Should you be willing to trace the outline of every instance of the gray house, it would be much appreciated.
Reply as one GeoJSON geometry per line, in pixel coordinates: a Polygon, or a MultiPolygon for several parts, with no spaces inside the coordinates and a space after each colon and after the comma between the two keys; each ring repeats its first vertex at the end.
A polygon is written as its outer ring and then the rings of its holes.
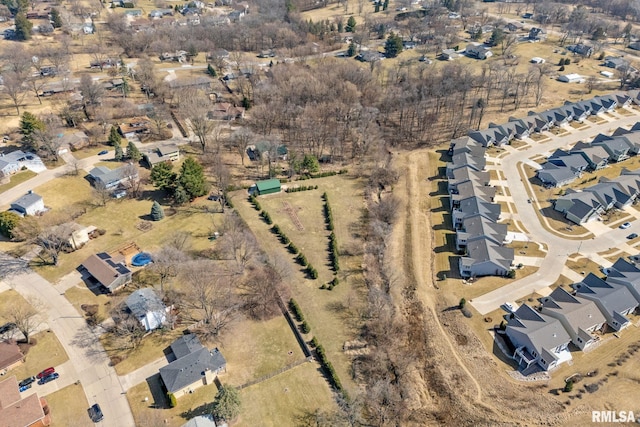
{"type": "Polygon", "coordinates": [[[550,370],[564,362],[573,359],[568,348],[571,338],[559,320],[537,311],[528,305],[524,304],[514,313],[509,316],[506,328],[506,333],[515,348],[513,357],[525,371],[536,364],[546,370],[550,370]]]}
{"type": "Polygon", "coordinates": [[[465,52],[466,56],[477,59],[483,60],[493,56],[493,52],[487,47],[480,43],[471,43],[466,46],[465,52]]]}
{"type": "Polygon", "coordinates": [[[631,323],[627,315],[633,312],[638,306],[638,302],[626,286],[610,282],[608,283],[591,273],[580,282],[573,285],[576,291],[576,295],[595,302],[599,309],[606,319],[608,324],[614,331],[618,331],[627,327],[631,323]]]}
{"type": "Polygon", "coordinates": [[[585,158],[581,154],[577,153],[573,153],[567,152],[563,150],[557,149],[546,161],[557,166],[568,167],[573,171],[577,173],[577,177],[582,175],[580,174],[588,168],[589,164],[585,158]]]}
{"type": "Polygon", "coordinates": [[[134,177],[127,174],[127,165],[113,170],[103,166],[99,166],[94,168],[89,172],[89,176],[95,185],[102,185],[104,188],[109,190],[114,189],[120,185],[138,177],[137,170],[134,177]]]}
{"type": "Polygon", "coordinates": [[[578,153],[582,155],[589,164],[589,168],[592,170],[600,170],[608,165],[610,154],[601,146],[578,143],[571,151],[571,153],[578,153]]]}
{"type": "Polygon", "coordinates": [[[452,177],[455,170],[459,168],[470,168],[477,171],[483,171],[486,166],[486,161],[484,157],[475,156],[469,153],[461,153],[453,156],[452,161],[447,163],[446,172],[448,177],[452,177]]]}
{"type": "Polygon", "coordinates": [[[561,196],[554,203],[554,209],[564,214],[567,219],[577,224],[581,224],[600,217],[598,216],[606,210],[592,192],[577,192],[573,190],[568,190],[565,195],[561,196]]]}
{"type": "Polygon", "coordinates": [[[496,222],[500,219],[501,207],[500,205],[487,202],[477,197],[471,197],[460,201],[457,208],[452,210],[454,228],[459,228],[465,218],[473,216],[477,214],[481,215],[494,222],[496,222]]]}
{"type": "Polygon", "coordinates": [[[112,292],[131,282],[131,271],[124,265],[124,257],[120,256],[114,257],[107,253],[104,252],[92,255],[84,261],[81,265],[92,278],[100,285],[107,289],[107,291],[112,292]]]}
{"type": "Polygon", "coordinates": [[[490,181],[490,173],[487,171],[477,171],[474,169],[467,167],[462,167],[454,170],[452,173],[452,177],[448,179],[448,189],[450,194],[456,193],[458,192],[457,187],[461,184],[470,181],[479,186],[488,186],[490,181]]]}
{"type": "Polygon", "coordinates": [[[226,368],[226,360],[217,348],[210,350],[203,346],[194,334],[189,334],[181,337],[171,344],[171,349],[177,359],[159,370],[161,381],[168,393],[172,394],[177,398],[192,392],[196,389],[205,385],[213,384],[218,373],[226,368]]]}
{"type": "Polygon", "coordinates": [[[166,323],[168,309],[153,288],[143,288],[135,291],[125,300],[125,304],[129,311],[141,324],[145,331],[149,331],[160,328],[166,323]]]}
{"type": "Polygon", "coordinates": [[[456,250],[463,250],[467,247],[467,243],[479,238],[485,238],[496,245],[501,245],[503,244],[507,234],[507,225],[496,223],[480,215],[476,215],[471,217],[466,218],[462,221],[462,225],[460,229],[456,230],[456,250]]]}
{"type": "Polygon", "coordinates": [[[14,211],[22,216],[36,215],[45,211],[46,209],[42,197],[30,191],[28,193],[22,196],[18,199],[11,203],[10,210],[14,211]]]}
{"type": "Polygon", "coordinates": [[[465,243],[467,255],[460,258],[459,268],[461,276],[467,278],[493,275],[498,276],[505,276],[509,274],[514,257],[514,249],[505,247],[496,244],[484,236],[465,243]]]}
{"type": "Polygon", "coordinates": [[[458,208],[461,201],[468,198],[475,197],[487,202],[493,202],[496,194],[496,187],[477,185],[472,181],[468,181],[457,185],[456,191],[451,193],[449,198],[450,200],[450,209],[458,208]]]}
{"type": "Polygon", "coordinates": [[[616,69],[621,69],[629,66],[629,62],[625,59],[621,57],[607,56],[604,59],[604,63],[602,64],[606,67],[616,69]]]}
{"type": "Polygon", "coordinates": [[[558,287],[548,296],[540,299],[541,307],[541,313],[559,320],[565,329],[569,334],[574,345],[583,350],[595,343],[599,338],[592,333],[594,332],[601,331],[607,321],[594,302],[579,296],[574,296],[570,294],[562,288],[558,287]]]}
{"type": "Polygon", "coordinates": [[[581,175],[580,171],[577,171],[567,166],[559,166],[553,163],[545,163],[542,168],[536,171],[536,176],[545,186],[558,187],[570,184],[581,175]]]}
{"type": "Polygon", "coordinates": [[[629,262],[622,258],[619,258],[612,266],[606,280],[609,283],[613,283],[624,286],[630,291],[638,302],[640,303],[640,270],[636,265],[629,262]]]}

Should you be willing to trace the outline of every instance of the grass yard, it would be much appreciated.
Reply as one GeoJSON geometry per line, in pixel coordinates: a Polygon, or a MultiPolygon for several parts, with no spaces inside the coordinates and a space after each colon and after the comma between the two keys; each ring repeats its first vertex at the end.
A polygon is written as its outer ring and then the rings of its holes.
{"type": "Polygon", "coordinates": [[[302,418],[306,415],[312,414],[319,409],[325,410],[335,405],[330,388],[320,373],[318,363],[305,363],[289,371],[263,382],[241,390],[241,399],[243,403],[242,411],[235,425],[251,427],[256,426],[283,426],[300,425],[302,418]]]}
{"type": "Polygon", "coordinates": [[[28,303],[18,292],[12,289],[8,289],[0,294],[0,325],[9,322],[8,313],[8,308],[16,305],[22,303],[28,303]]]}
{"type": "Polygon", "coordinates": [[[34,189],[35,192],[43,197],[45,204],[53,210],[58,210],[73,206],[90,206],[90,202],[92,198],[92,188],[89,183],[84,177],[84,170],[77,176],[70,176],[64,175],[48,182],[34,189]]]}
{"type": "MultiPolygon", "coordinates": [[[[303,185],[318,185],[320,189],[304,192],[273,195],[258,198],[262,207],[267,209],[273,219],[305,254],[319,272],[319,280],[310,280],[306,278],[299,265],[295,264],[290,287],[292,295],[301,307],[306,319],[311,327],[311,335],[316,336],[325,349],[343,384],[351,392],[356,386],[350,379],[351,359],[341,351],[345,341],[353,339],[361,324],[357,313],[362,304],[363,279],[360,270],[361,256],[347,255],[347,250],[357,242],[353,236],[357,231],[362,205],[362,182],[343,175],[305,181],[303,185]],[[333,277],[328,267],[328,240],[322,213],[321,195],[325,190],[328,194],[334,216],[335,230],[340,251],[340,284],[331,291],[318,289],[333,277]],[[296,212],[306,230],[300,231],[296,230],[287,214],[282,211],[282,200],[289,202],[296,212]]],[[[260,219],[258,213],[247,201],[245,191],[235,193],[234,206],[253,231],[265,252],[293,261],[293,257],[270,231],[268,225],[260,219]]]]}
{"type": "Polygon", "coordinates": [[[43,331],[32,336],[36,341],[36,345],[32,346],[26,355],[25,363],[10,372],[16,376],[20,382],[23,378],[36,374],[44,369],[51,366],[55,367],[69,360],[65,350],[53,332],[43,331]]]}
{"type": "MultiPolygon", "coordinates": [[[[36,173],[29,170],[24,170],[16,173],[17,174],[12,175],[9,182],[5,184],[0,185],[0,194],[38,175],[36,173]]],[[[5,201],[8,203],[11,201],[5,201]]]]}
{"type": "Polygon", "coordinates": [[[581,274],[584,272],[584,276],[588,275],[588,273],[592,273],[599,277],[603,275],[600,269],[600,265],[593,261],[579,254],[571,254],[570,257],[566,263],[566,266],[572,270],[581,274]]]}
{"type": "Polygon", "coordinates": [[[520,255],[524,256],[533,257],[545,257],[547,252],[540,250],[538,243],[532,242],[514,241],[507,246],[513,248],[516,256],[520,255]]]}
{"type": "Polygon", "coordinates": [[[63,427],[72,426],[77,427],[93,425],[87,413],[89,405],[84,391],[82,385],[72,384],[64,388],[46,396],[46,399],[51,411],[51,416],[52,420],[51,427],[63,427]]]}
{"type": "MultiPolygon", "coordinates": [[[[109,150],[110,152],[104,156],[105,158],[109,158],[113,157],[114,152],[114,148],[106,145],[99,145],[91,147],[85,147],[71,153],[78,160],[93,156],[104,150],[109,150]]],[[[106,140],[108,135],[105,135],[104,139],[106,140]]]]}
{"type": "Polygon", "coordinates": [[[111,308],[111,298],[104,294],[97,295],[82,284],[78,286],[69,288],[65,293],[65,297],[69,300],[79,313],[83,315],[85,314],[81,307],[83,305],[98,305],[98,316],[99,322],[104,321],[109,315],[109,311],[111,308]]]}

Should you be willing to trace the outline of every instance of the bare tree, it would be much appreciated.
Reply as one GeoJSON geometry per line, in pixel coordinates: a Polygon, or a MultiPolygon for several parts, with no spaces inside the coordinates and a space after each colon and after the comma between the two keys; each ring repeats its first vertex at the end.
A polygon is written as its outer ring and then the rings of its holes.
{"type": "Polygon", "coordinates": [[[191,244],[191,234],[186,231],[175,231],[167,238],[166,245],[167,245],[176,249],[180,251],[184,251],[188,250],[191,244]]]}
{"type": "Polygon", "coordinates": [[[217,125],[214,121],[208,119],[208,113],[211,108],[211,104],[207,96],[201,91],[193,91],[181,99],[180,104],[180,111],[188,121],[188,126],[196,136],[204,153],[209,143],[210,137],[217,125]]]}
{"type": "Polygon", "coordinates": [[[44,305],[39,299],[34,298],[27,301],[20,301],[7,307],[6,317],[12,322],[16,324],[17,329],[24,335],[27,344],[31,344],[31,335],[35,332],[42,322],[41,314],[44,309],[44,305]]]}
{"type": "Polygon", "coordinates": [[[235,260],[239,273],[243,273],[245,267],[253,260],[258,253],[258,246],[254,236],[246,227],[236,212],[228,212],[225,216],[220,229],[222,235],[218,247],[221,253],[228,259],[235,260]]]}
{"type": "Polygon", "coordinates": [[[3,91],[12,101],[18,115],[20,115],[20,111],[19,107],[25,97],[27,90],[24,77],[14,71],[8,71],[3,74],[3,91]]]}
{"type": "Polygon", "coordinates": [[[268,264],[264,264],[249,269],[247,277],[240,289],[244,304],[244,308],[253,319],[264,320],[277,316],[280,312],[278,301],[285,289],[282,278],[275,268],[268,264]]]}
{"type": "Polygon", "coordinates": [[[27,78],[33,65],[32,56],[30,52],[21,44],[12,43],[7,45],[2,54],[7,70],[19,76],[23,79],[27,78]]]}
{"type": "Polygon", "coordinates": [[[160,289],[163,293],[168,280],[177,276],[179,271],[180,266],[186,262],[188,258],[184,252],[172,246],[163,246],[160,250],[152,255],[153,261],[149,269],[152,272],[158,276],[159,280],[160,289]]]}
{"type": "Polygon", "coordinates": [[[181,306],[185,315],[193,320],[202,322],[201,330],[208,335],[217,336],[237,317],[238,302],[234,287],[234,275],[221,270],[212,262],[204,260],[198,260],[184,264],[181,276],[186,288],[185,294],[181,297],[181,306]]]}
{"type": "Polygon", "coordinates": [[[92,192],[94,200],[97,202],[98,206],[106,206],[107,202],[110,200],[110,196],[111,192],[104,183],[97,181],[93,182],[93,188],[92,192]]]}
{"type": "Polygon", "coordinates": [[[87,119],[91,119],[91,117],[88,110],[90,109],[95,113],[95,107],[99,105],[104,94],[104,87],[98,82],[93,81],[90,75],[86,74],[83,74],[80,80],[79,88],[83,98],[83,106],[87,119]]]}
{"type": "Polygon", "coordinates": [[[35,145],[35,149],[44,157],[57,162],[59,159],[59,150],[62,145],[62,140],[59,136],[60,130],[60,120],[57,116],[51,115],[47,115],[41,120],[44,124],[44,128],[35,130],[33,134],[33,142],[35,145]]]}
{"type": "Polygon", "coordinates": [[[59,262],[60,254],[66,249],[70,247],[69,240],[73,231],[69,223],[61,224],[44,228],[33,240],[32,243],[38,246],[40,249],[37,256],[41,261],[42,263],[57,266],[59,262]]]}
{"type": "Polygon", "coordinates": [[[245,163],[245,158],[247,147],[251,141],[256,137],[251,130],[247,128],[243,127],[234,132],[229,139],[228,142],[230,148],[240,155],[243,167],[245,163]]]}

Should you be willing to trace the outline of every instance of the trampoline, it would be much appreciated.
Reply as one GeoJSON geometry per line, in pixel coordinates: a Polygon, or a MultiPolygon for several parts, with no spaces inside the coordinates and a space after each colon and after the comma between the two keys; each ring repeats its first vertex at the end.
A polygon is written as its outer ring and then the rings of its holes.
{"type": "Polygon", "coordinates": [[[132,257],[131,264],[134,266],[139,267],[144,266],[152,262],[152,258],[150,254],[144,252],[140,252],[132,257]]]}

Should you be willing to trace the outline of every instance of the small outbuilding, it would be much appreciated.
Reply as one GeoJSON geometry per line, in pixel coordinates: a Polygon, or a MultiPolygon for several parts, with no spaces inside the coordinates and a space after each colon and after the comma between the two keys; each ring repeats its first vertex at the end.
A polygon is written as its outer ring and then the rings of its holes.
{"type": "Polygon", "coordinates": [[[569,83],[582,83],[586,80],[585,79],[584,77],[580,75],[575,73],[571,73],[571,74],[562,75],[557,78],[558,81],[569,83]]]}
{"type": "Polygon", "coordinates": [[[281,191],[281,184],[279,179],[270,179],[256,182],[257,195],[264,195],[268,194],[277,193],[281,191]]]}

